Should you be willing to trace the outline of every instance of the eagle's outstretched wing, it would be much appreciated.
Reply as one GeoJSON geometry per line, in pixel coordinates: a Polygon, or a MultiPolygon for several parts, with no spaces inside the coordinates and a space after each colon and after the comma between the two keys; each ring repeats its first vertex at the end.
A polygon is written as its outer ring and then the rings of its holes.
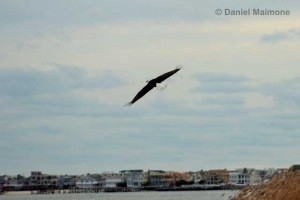
{"type": "Polygon", "coordinates": [[[141,98],[152,89],[155,87],[155,83],[154,85],[150,80],[147,85],[143,87],[129,103],[125,104],[125,106],[129,106],[131,105],[141,98]]]}
{"type": "Polygon", "coordinates": [[[165,73],[161,75],[154,79],[152,80],[155,80],[156,83],[160,83],[162,82],[174,74],[179,71],[182,67],[180,64],[179,66],[175,67],[177,68],[173,70],[165,73]]]}

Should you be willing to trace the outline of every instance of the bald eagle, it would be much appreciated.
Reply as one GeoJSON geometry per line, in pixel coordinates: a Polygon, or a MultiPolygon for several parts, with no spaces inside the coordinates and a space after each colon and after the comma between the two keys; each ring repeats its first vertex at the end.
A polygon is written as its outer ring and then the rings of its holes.
{"type": "Polygon", "coordinates": [[[131,105],[141,98],[147,93],[155,87],[160,90],[162,90],[166,88],[167,86],[166,84],[162,84],[162,82],[180,70],[183,67],[180,65],[173,70],[165,73],[149,81],[147,81],[147,85],[142,88],[130,102],[125,105],[125,106],[129,106],[131,105]]]}

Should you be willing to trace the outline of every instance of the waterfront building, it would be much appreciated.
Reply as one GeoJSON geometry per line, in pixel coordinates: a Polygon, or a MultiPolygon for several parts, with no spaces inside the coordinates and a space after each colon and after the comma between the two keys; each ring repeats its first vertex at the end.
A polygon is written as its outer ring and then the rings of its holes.
{"type": "Polygon", "coordinates": [[[29,187],[32,188],[57,188],[58,184],[58,176],[56,175],[44,174],[40,171],[33,171],[32,170],[31,175],[29,178],[29,187]]]}
{"type": "Polygon", "coordinates": [[[190,178],[190,174],[188,173],[183,173],[170,171],[168,172],[161,170],[148,170],[148,171],[145,175],[145,181],[144,185],[146,186],[155,187],[166,187],[173,186],[179,184],[188,184],[190,178]]]}
{"type": "Polygon", "coordinates": [[[144,181],[144,174],[143,170],[124,170],[120,171],[121,176],[124,178],[127,185],[127,187],[141,187],[144,181]]]}
{"type": "Polygon", "coordinates": [[[229,171],[226,169],[215,169],[217,170],[212,170],[204,171],[204,176],[205,184],[212,185],[227,184],[229,181],[229,171]]]}
{"type": "Polygon", "coordinates": [[[6,175],[2,175],[4,176],[0,176],[0,187],[2,191],[2,188],[6,187],[6,183],[7,183],[10,177],[6,175]]]}
{"type": "Polygon", "coordinates": [[[168,184],[167,183],[162,181],[163,178],[165,178],[165,171],[161,170],[148,170],[148,171],[145,176],[146,177],[146,181],[145,185],[147,186],[158,187],[165,187],[170,185],[168,184]]]}
{"type": "Polygon", "coordinates": [[[20,178],[15,178],[7,182],[7,186],[9,189],[10,190],[21,190],[26,188],[28,184],[28,182],[26,178],[24,177],[20,178]]]}
{"type": "Polygon", "coordinates": [[[58,177],[58,187],[61,189],[65,189],[74,188],[76,187],[76,183],[78,176],[74,175],[62,175],[58,177]]]}
{"type": "Polygon", "coordinates": [[[244,168],[242,169],[237,169],[231,172],[229,172],[229,184],[236,185],[246,185],[250,184],[250,176],[251,172],[256,169],[253,169],[244,168]]]}
{"type": "Polygon", "coordinates": [[[124,187],[126,187],[126,183],[123,175],[119,173],[107,172],[101,174],[100,185],[101,186],[105,188],[114,188],[119,186],[124,187]]]}
{"type": "Polygon", "coordinates": [[[83,175],[77,178],[75,185],[76,185],[76,188],[83,189],[88,188],[92,188],[96,187],[100,185],[99,181],[95,179],[95,178],[88,174],[89,175],[83,175]]]}
{"type": "Polygon", "coordinates": [[[175,172],[171,171],[169,172],[165,172],[164,176],[161,180],[162,184],[165,186],[174,186],[185,185],[189,184],[190,174],[188,173],[182,172],[184,173],[179,172],[175,172]]]}
{"type": "Polygon", "coordinates": [[[192,182],[197,185],[197,184],[201,184],[204,183],[204,173],[203,171],[200,171],[196,172],[189,172],[189,182],[192,182]]]}
{"type": "Polygon", "coordinates": [[[19,190],[26,189],[26,188],[28,184],[28,179],[27,179],[23,176],[19,175],[15,176],[11,176],[3,175],[5,176],[0,176],[0,188],[2,188],[4,190],[19,190]]]}

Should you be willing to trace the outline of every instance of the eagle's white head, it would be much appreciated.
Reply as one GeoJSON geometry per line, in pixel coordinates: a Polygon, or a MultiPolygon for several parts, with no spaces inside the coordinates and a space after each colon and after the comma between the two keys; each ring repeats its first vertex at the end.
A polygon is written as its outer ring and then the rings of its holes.
{"type": "Polygon", "coordinates": [[[178,66],[177,64],[176,69],[182,69],[183,67],[181,64],[179,65],[178,66]]]}

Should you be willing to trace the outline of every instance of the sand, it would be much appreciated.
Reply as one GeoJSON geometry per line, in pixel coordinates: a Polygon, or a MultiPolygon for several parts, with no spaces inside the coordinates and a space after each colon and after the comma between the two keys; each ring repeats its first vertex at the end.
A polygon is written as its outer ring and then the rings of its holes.
{"type": "Polygon", "coordinates": [[[24,195],[31,194],[31,191],[8,191],[3,194],[5,195],[24,195]]]}

